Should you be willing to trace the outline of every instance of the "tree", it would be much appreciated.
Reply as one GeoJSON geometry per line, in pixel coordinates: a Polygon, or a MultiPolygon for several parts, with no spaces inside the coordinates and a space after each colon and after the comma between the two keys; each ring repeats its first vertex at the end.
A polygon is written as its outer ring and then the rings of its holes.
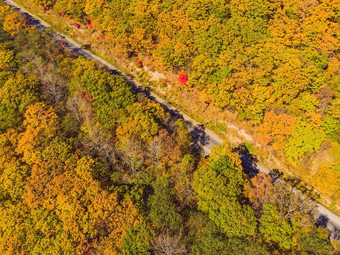
{"type": "Polygon", "coordinates": [[[8,32],[11,36],[13,36],[19,33],[20,31],[24,31],[29,29],[29,28],[28,24],[27,26],[23,18],[21,18],[19,13],[15,12],[9,12],[5,17],[3,24],[3,29],[8,32]]]}
{"type": "Polygon", "coordinates": [[[296,126],[296,119],[288,114],[283,114],[277,115],[272,111],[265,113],[264,119],[262,124],[257,129],[260,135],[260,139],[262,140],[265,145],[269,144],[273,146],[273,148],[279,150],[283,148],[283,145],[286,140],[293,132],[296,126]]]}
{"type": "Polygon", "coordinates": [[[123,254],[150,254],[150,252],[151,246],[155,236],[154,230],[147,223],[143,222],[143,223],[137,225],[130,229],[127,233],[123,241],[122,246],[123,254]]]}
{"type": "Polygon", "coordinates": [[[250,182],[245,184],[244,189],[245,196],[248,197],[253,207],[256,211],[257,213],[262,212],[262,205],[271,201],[272,201],[273,191],[273,181],[271,177],[263,172],[261,172],[252,178],[250,182]]]}
{"type": "Polygon", "coordinates": [[[37,103],[28,107],[25,113],[25,119],[23,123],[25,130],[20,136],[20,137],[16,151],[23,154],[23,159],[28,163],[35,162],[37,155],[37,151],[38,151],[47,146],[50,141],[54,138],[57,132],[59,127],[58,117],[54,112],[53,108],[43,103],[37,103]]]}
{"type": "Polygon", "coordinates": [[[253,239],[249,239],[231,238],[233,239],[229,239],[228,246],[226,253],[226,254],[241,255],[246,255],[250,254],[259,255],[267,255],[271,254],[264,243],[257,239],[259,239],[260,238],[253,239]]]}
{"type": "Polygon", "coordinates": [[[124,119],[122,119],[121,124],[116,131],[118,139],[122,142],[126,139],[133,138],[141,139],[144,142],[150,142],[153,136],[157,134],[159,130],[159,125],[160,121],[164,118],[164,111],[159,105],[154,102],[148,101],[141,103],[137,102],[127,107],[128,117],[124,119]]]}
{"type": "Polygon", "coordinates": [[[25,77],[22,73],[18,73],[14,76],[9,76],[4,85],[0,89],[0,130],[5,130],[10,128],[14,128],[18,127],[21,123],[24,112],[29,105],[36,103],[42,98],[39,94],[39,84],[37,79],[32,77],[25,77]]]}
{"type": "Polygon", "coordinates": [[[307,154],[310,154],[320,149],[321,144],[325,139],[325,134],[322,130],[314,128],[311,124],[305,121],[300,120],[297,123],[296,127],[293,132],[291,137],[287,141],[285,150],[284,151],[289,161],[295,166],[301,158],[307,154]]]}
{"type": "Polygon", "coordinates": [[[291,248],[293,240],[292,239],[293,230],[289,224],[283,219],[279,216],[277,209],[274,205],[270,204],[263,204],[263,214],[261,217],[261,225],[259,228],[260,233],[264,236],[265,240],[271,241],[278,244],[282,249],[288,250],[291,248]]]}
{"type": "Polygon", "coordinates": [[[4,50],[0,49],[0,70],[5,70],[10,69],[10,67],[14,65],[14,51],[10,50],[4,50]]]}
{"type": "Polygon", "coordinates": [[[320,227],[310,232],[302,234],[298,239],[299,242],[298,247],[295,248],[299,250],[300,251],[309,254],[326,255],[331,253],[332,249],[331,243],[330,242],[328,238],[328,234],[326,229],[320,227]]]}
{"type": "Polygon", "coordinates": [[[149,217],[151,221],[158,229],[165,230],[175,231],[181,228],[182,224],[182,218],[176,205],[170,193],[169,184],[170,184],[168,179],[164,177],[159,177],[154,181],[153,185],[154,193],[149,197],[148,201],[149,213],[149,217]]]}
{"type": "Polygon", "coordinates": [[[153,245],[153,249],[157,255],[171,255],[184,254],[186,253],[186,249],[184,244],[182,243],[180,234],[179,236],[170,235],[169,233],[162,233],[162,234],[158,236],[153,245]]]}
{"type": "Polygon", "coordinates": [[[193,188],[197,192],[198,208],[204,212],[206,212],[211,220],[229,237],[235,236],[238,237],[243,237],[255,234],[256,226],[256,220],[253,212],[249,205],[242,204],[238,201],[242,201],[242,192],[243,186],[246,182],[241,172],[235,169],[235,164],[226,157],[222,156],[212,162],[210,168],[206,169],[198,169],[194,174],[193,188]]]}

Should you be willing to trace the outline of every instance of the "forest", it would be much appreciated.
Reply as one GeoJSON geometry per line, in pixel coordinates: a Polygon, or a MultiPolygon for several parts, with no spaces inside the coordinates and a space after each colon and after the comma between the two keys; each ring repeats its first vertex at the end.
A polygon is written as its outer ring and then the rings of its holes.
{"type": "Polygon", "coordinates": [[[328,230],[318,225],[313,216],[316,204],[300,192],[274,174],[268,175],[261,173],[252,178],[244,174],[239,156],[228,142],[214,148],[208,158],[201,155],[193,145],[183,120],[174,120],[156,103],[151,101],[142,93],[135,93],[121,76],[114,75],[95,62],[73,55],[58,44],[53,30],[42,32],[29,27],[16,11],[0,2],[0,254],[234,254],[337,254],[340,250],[340,241],[330,239],[328,230]]]}
{"type": "Polygon", "coordinates": [[[339,210],[340,196],[340,111],[340,61],[339,57],[340,17],[340,3],[336,0],[279,0],[275,1],[261,0],[200,0],[178,1],[139,0],[135,1],[115,0],[17,0],[32,4],[49,15],[55,15],[74,25],[72,33],[106,49],[105,56],[116,55],[136,62],[136,67],[149,66],[163,73],[167,72],[179,79],[164,79],[157,84],[158,89],[165,86],[167,90],[164,95],[203,119],[208,123],[216,122],[214,113],[200,116],[206,108],[215,109],[220,114],[237,116],[232,120],[247,126],[252,131],[266,158],[266,151],[270,151],[287,167],[288,171],[320,193],[323,202],[331,205],[334,210],[339,210]],[[190,95],[185,100],[183,95],[190,95]]]}

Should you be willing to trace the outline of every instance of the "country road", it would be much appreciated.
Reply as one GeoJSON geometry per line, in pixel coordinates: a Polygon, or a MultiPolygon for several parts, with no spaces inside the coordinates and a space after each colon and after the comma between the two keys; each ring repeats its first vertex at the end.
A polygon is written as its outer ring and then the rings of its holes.
{"type": "MultiPolygon", "coordinates": [[[[133,90],[145,92],[149,98],[159,103],[163,108],[174,116],[184,119],[185,123],[188,127],[190,133],[193,139],[205,155],[209,155],[213,146],[222,144],[223,140],[216,134],[188,116],[184,113],[178,110],[156,94],[148,90],[141,84],[106,61],[93,53],[83,48],[81,45],[70,38],[58,32],[57,33],[58,42],[63,41],[66,43],[65,47],[76,55],[84,57],[91,60],[96,60],[109,69],[112,73],[123,76],[135,89],[133,90]]],[[[317,206],[317,212],[315,216],[320,224],[326,226],[333,234],[333,238],[340,240],[340,217],[331,212],[319,203],[317,206]]],[[[247,174],[253,175],[261,171],[269,174],[269,170],[255,160],[250,154],[240,150],[239,154],[242,161],[242,166],[247,174]]],[[[11,0],[3,0],[4,2],[13,7],[26,18],[29,18],[29,24],[41,30],[45,30],[47,27],[51,27],[50,25],[35,15],[29,12],[11,0]]]]}

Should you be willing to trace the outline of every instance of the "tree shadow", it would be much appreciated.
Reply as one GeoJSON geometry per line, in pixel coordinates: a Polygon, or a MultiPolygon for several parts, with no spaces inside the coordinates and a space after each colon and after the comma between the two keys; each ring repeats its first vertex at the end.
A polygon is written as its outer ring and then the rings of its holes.
{"type": "Polygon", "coordinates": [[[328,217],[324,215],[320,215],[317,219],[315,224],[317,227],[322,226],[320,227],[324,227],[326,228],[328,224],[329,220],[329,218],[328,217]]]}
{"type": "Polygon", "coordinates": [[[190,122],[189,121],[185,121],[185,124],[188,126],[189,134],[190,135],[195,148],[199,151],[202,152],[203,152],[203,147],[208,144],[209,144],[209,136],[207,136],[205,132],[205,128],[203,125],[199,125],[195,126],[190,122]]]}
{"type": "Polygon", "coordinates": [[[251,178],[256,176],[259,172],[259,170],[257,166],[258,159],[253,155],[249,152],[248,148],[243,144],[240,145],[234,149],[235,153],[236,151],[240,157],[242,163],[241,164],[243,168],[243,171],[251,178]]]}

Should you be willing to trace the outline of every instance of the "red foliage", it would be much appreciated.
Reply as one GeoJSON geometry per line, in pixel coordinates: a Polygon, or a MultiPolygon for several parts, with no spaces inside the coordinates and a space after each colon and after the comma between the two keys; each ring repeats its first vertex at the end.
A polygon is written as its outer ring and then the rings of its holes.
{"type": "Polygon", "coordinates": [[[62,46],[66,46],[67,45],[65,41],[60,41],[60,42],[62,46]]]}
{"type": "Polygon", "coordinates": [[[157,46],[158,44],[155,42],[152,43],[153,46],[157,46]]]}
{"type": "Polygon", "coordinates": [[[75,27],[78,29],[80,28],[80,24],[79,23],[75,23],[74,26],[75,27]]]}
{"type": "Polygon", "coordinates": [[[138,57],[135,57],[135,60],[138,61],[138,57]]]}
{"type": "Polygon", "coordinates": [[[105,35],[102,34],[98,35],[99,40],[100,39],[103,39],[105,37],[103,36],[105,35]]]}
{"type": "Polygon", "coordinates": [[[47,11],[49,9],[46,7],[44,7],[44,11],[47,11]]]}
{"type": "Polygon", "coordinates": [[[167,83],[168,81],[165,79],[163,79],[163,83],[167,83]]]}
{"type": "Polygon", "coordinates": [[[139,61],[141,60],[137,61],[137,64],[141,67],[143,65],[141,61],[139,61]]]}
{"type": "Polygon", "coordinates": [[[86,93],[84,97],[87,101],[91,103],[95,101],[91,94],[90,93],[86,93]]]}
{"type": "Polygon", "coordinates": [[[188,76],[187,74],[183,73],[179,74],[179,76],[178,81],[183,84],[183,85],[188,86],[187,84],[188,76]]]}
{"type": "Polygon", "coordinates": [[[63,12],[61,12],[61,16],[64,17],[65,17],[65,13],[63,12]]]}

